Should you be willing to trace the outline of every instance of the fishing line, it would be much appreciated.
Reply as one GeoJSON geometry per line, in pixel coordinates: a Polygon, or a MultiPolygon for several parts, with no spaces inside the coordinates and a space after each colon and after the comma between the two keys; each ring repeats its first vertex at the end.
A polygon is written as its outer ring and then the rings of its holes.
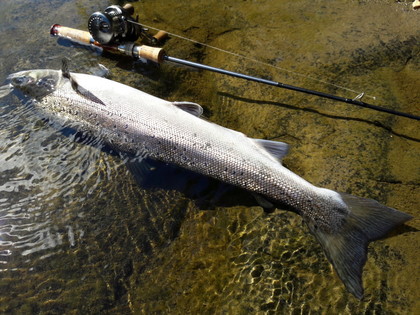
{"type": "MultiPolygon", "coordinates": [[[[174,37],[207,47],[227,54],[247,60],[254,62],[258,64],[262,65],[286,72],[320,83],[334,87],[340,89],[360,95],[363,93],[363,96],[370,98],[374,100],[378,99],[374,96],[368,95],[363,92],[359,92],[355,90],[332,83],[322,80],[311,77],[297,72],[274,65],[254,58],[248,57],[244,55],[229,51],[218,47],[203,43],[190,38],[166,31],[164,31],[168,34],[174,37]]],[[[129,21],[130,23],[137,24],[144,27],[158,31],[163,31],[159,29],[151,26],[150,26],[132,21],[129,21]]]]}

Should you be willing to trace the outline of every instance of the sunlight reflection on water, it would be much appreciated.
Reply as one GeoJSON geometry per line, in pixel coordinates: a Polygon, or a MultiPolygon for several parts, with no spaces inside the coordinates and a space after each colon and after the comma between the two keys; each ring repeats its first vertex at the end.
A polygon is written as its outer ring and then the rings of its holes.
{"type": "Polygon", "coordinates": [[[90,192],[94,191],[99,183],[99,178],[89,187],[83,188],[95,171],[100,153],[98,149],[75,142],[74,136],[64,137],[59,131],[55,131],[47,123],[42,121],[27,108],[19,105],[17,108],[7,113],[9,119],[1,122],[0,141],[1,145],[0,164],[1,173],[0,182],[0,243],[2,247],[3,267],[8,268],[7,262],[11,255],[16,253],[25,256],[42,251],[46,253],[63,244],[63,237],[68,238],[70,245],[75,244],[74,227],[67,223],[66,210],[88,198],[90,192]],[[75,191],[84,193],[76,195],[75,191]]]}

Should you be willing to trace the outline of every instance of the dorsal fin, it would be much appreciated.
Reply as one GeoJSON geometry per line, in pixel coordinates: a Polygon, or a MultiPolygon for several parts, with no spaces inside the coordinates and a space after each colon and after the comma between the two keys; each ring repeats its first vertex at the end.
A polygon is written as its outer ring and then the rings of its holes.
{"type": "Polygon", "coordinates": [[[261,146],[268,152],[273,156],[280,160],[281,161],[288,152],[288,149],[289,145],[283,142],[274,141],[262,139],[253,139],[257,144],[261,146]]]}
{"type": "Polygon", "coordinates": [[[102,105],[106,105],[101,100],[92,93],[81,86],[78,83],[75,79],[70,73],[68,65],[68,59],[63,57],[62,62],[62,69],[61,69],[63,77],[67,78],[70,81],[72,89],[81,96],[89,100],[102,105]]]}
{"type": "Polygon", "coordinates": [[[198,104],[190,102],[172,102],[172,104],[185,111],[195,116],[199,117],[201,116],[203,112],[203,108],[198,104]]]}

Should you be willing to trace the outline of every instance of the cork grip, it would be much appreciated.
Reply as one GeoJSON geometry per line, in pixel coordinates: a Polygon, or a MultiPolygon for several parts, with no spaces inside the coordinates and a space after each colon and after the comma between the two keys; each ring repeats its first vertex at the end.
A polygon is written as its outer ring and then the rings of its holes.
{"type": "Polygon", "coordinates": [[[50,30],[51,35],[57,36],[58,35],[62,37],[66,37],[74,41],[77,41],[83,43],[90,44],[94,42],[94,41],[89,32],[75,29],[73,28],[66,27],[56,24],[51,27],[51,32],[50,30]]]}
{"type": "Polygon", "coordinates": [[[159,63],[163,62],[164,57],[166,52],[162,49],[164,48],[145,46],[147,45],[140,45],[142,46],[138,46],[138,57],[146,59],[154,62],[159,63]]]}

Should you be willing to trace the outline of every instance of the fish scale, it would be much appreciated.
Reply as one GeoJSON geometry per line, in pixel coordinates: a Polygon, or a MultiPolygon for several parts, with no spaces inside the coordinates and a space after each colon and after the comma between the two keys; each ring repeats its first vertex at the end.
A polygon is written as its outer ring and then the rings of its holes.
{"type": "MultiPolygon", "coordinates": [[[[242,186],[243,180],[254,184],[254,189],[259,186],[260,193],[268,193],[274,198],[278,198],[281,194],[278,187],[268,189],[266,179],[272,178],[273,186],[286,186],[283,182],[274,179],[284,177],[277,169],[281,167],[283,171],[287,171],[274,157],[270,156],[251,139],[242,134],[198,118],[161,99],[148,97],[145,93],[132,89],[141,96],[134,105],[134,98],[116,102],[108,101],[101,97],[101,93],[95,93],[100,99],[105,100],[106,106],[100,105],[94,105],[89,112],[102,117],[100,133],[106,134],[105,138],[112,142],[113,147],[134,153],[139,151],[139,145],[152,157],[190,169],[194,171],[242,186]],[[264,183],[258,184],[258,177],[264,178],[264,183]],[[139,99],[143,102],[141,106],[138,105],[139,99]]],[[[94,126],[97,122],[97,117],[93,120],[89,117],[74,117],[74,109],[80,107],[79,112],[83,112],[86,100],[75,93],[68,85],[64,85],[63,89],[44,98],[43,102],[50,103],[58,97],[70,102],[73,109],[68,118],[73,120],[82,119],[91,124],[88,129],[98,132],[94,126]],[[73,93],[73,99],[68,98],[73,93]]],[[[78,82],[85,82],[85,75],[73,74],[78,82]]],[[[303,180],[295,175],[297,180],[303,180]]]]}
{"type": "Polygon", "coordinates": [[[385,206],[373,200],[354,196],[315,186],[282,166],[281,160],[287,151],[287,145],[280,142],[249,138],[241,133],[199,118],[203,108],[196,104],[187,102],[169,102],[117,82],[85,74],[69,73],[64,63],[62,71],[48,70],[32,70],[15,73],[9,76],[10,85],[2,87],[2,93],[10,87],[23,93],[32,100],[31,104],[45,116],[65,126],[69,125],[80,131],[100,139],[116,150],[148,157],[167,162],[245,189],[256,195],[256,199],[266,204],[272,202],[277,206],[286,205],[293,211],[299,214],[322,246],[327,257],[348,290],[358,298],[363,297],[362,271],[367,255],[367,243],[380,238],[397,225],[411,219],[410,215],[385,206]]]}

